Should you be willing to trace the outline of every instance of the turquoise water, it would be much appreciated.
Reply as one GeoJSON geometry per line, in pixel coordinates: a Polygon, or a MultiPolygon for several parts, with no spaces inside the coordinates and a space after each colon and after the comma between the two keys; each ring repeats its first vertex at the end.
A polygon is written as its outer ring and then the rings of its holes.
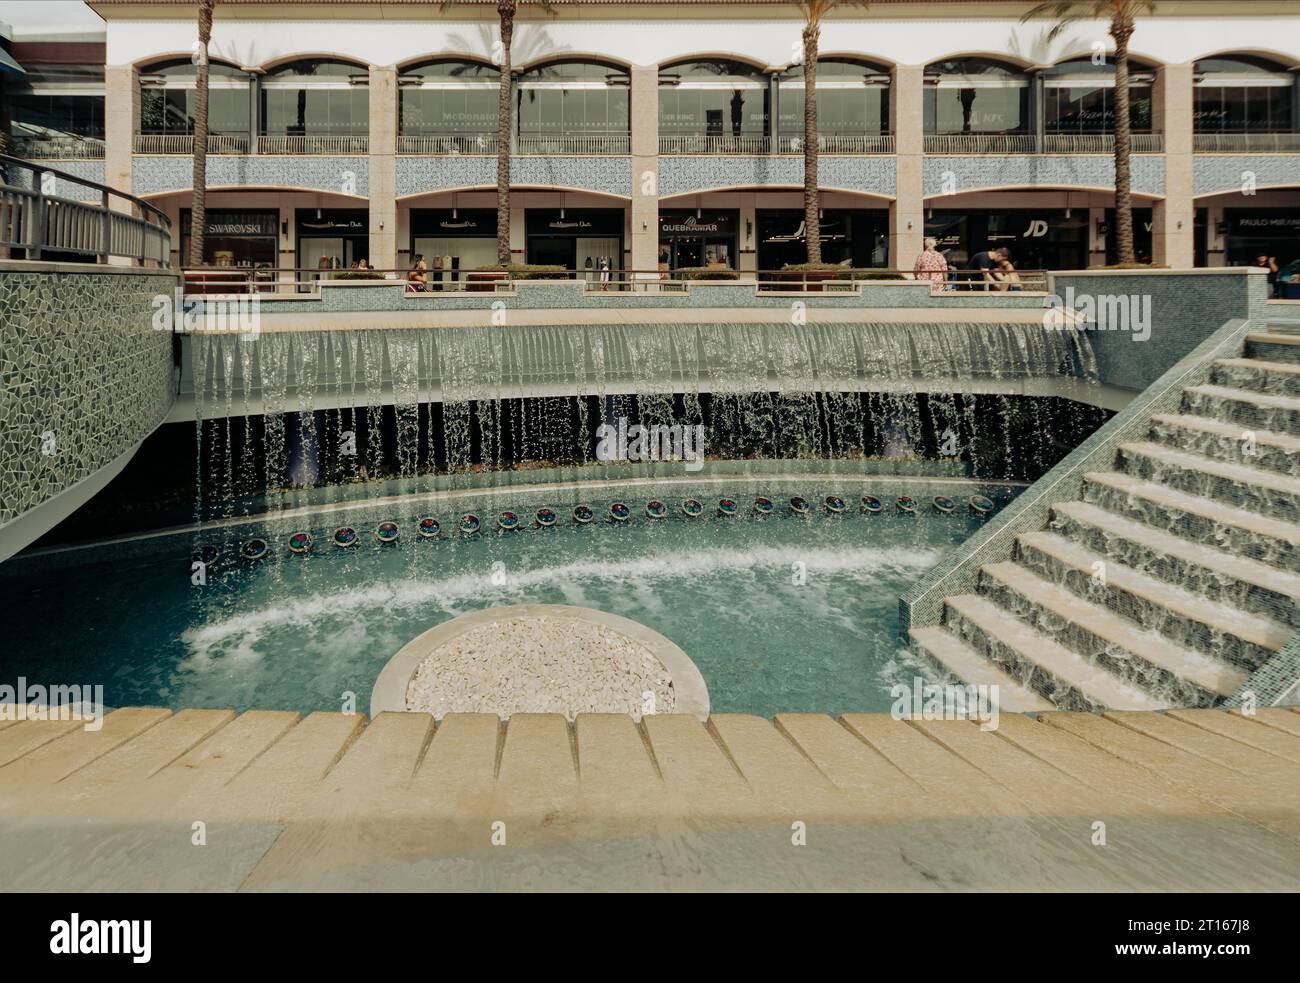
{"type": "MultiPolygon", "coordinates": [[[[898,595],[983,521],[968,514],[904,516],[896,513],[793,516],[780,498],[774,516],[717,516],[717,494],[705,498],[706,516],[690,520],[677,511],[681,498],[668,502],[673,515],[657,522],[644,517],[645,499],[628,498],[633,520],[623,524],[608,521],[608,501],[591,501],[598,519],[587,527],[573,524],[568,506],[554,504],[560,520],[556,529],[495,530],[495,512],[480,511],[485,531],[474,538],[455,533],[457,512],[442,506],[443,538],[421,541],[415,533],[416,508],[391,509],[403,532],[397,545],[380,546],[356,515],[361,545],[347,551],[331,546],[330,534],[346,517],[312,524],[316,552],[303,558],[286,554],[287,527],[268,534],[275,555],[256,565],[235,558],[240,538],[216,539],[224,554],[201,586],[191,584],[189,539],[171,537],[173,548],[150,560],[93,562],[0,580],[0,606],[8,613],[10,646],[0,660],[0,680],[103,685],[105,704],[338,711],[351,692],[358,710],[368,711],[371,685],[386,661],[408,640],[444,620],[488,606],[518,603],[560,603],[592,607],[643,622],[674,641],[694,659],[708,685],[713,711],[770,714],[779,711],[887,711],[890,686],[924,671],[898,642],[898,595]]],[[[506,502],[530,525],[537,503],[506,502]]],[[[754,498],[736,494],[743,514],[754,498]]]]}

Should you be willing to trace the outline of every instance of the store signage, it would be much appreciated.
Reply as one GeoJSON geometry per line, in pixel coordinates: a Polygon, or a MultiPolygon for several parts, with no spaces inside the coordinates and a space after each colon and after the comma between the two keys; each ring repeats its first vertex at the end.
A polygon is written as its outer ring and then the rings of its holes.
{"type": "Polygon", "coordinates": [[[1288,214],[1230,216],[1228,220],[1228,234],[1238,236],[1270,237],[1275,236],[1300,236],[1300,213],[1288,214]]]}
{"type": "Polygon", "coordinates": [[[478,237],[495,237],[497,232],[497,212],[491,209],[440,209],[434,210],[421,209],[412,211],[411,224],[413,236],[478,237]]]}
{"type": "MultiPolygon", "coordinates": [[[[277,234],[279,217],[277,212],[260,213],[213,210],[206,213],[205,220],[205,235],[214,237],[273,236],[277,234]]],[[[189,235],[192,230],[192,213],[186,209],[182,214],[182,234],[189,235]]]]}
{"type": "Polygon", "coordinates": [[[707,213],[698,218],[694,212],[665,213],[660,216],[660,236],[735,236],[738,224],[737,213],[733,212],[707,213]]]}
{"type": "Polygon", "coordinates": [[[526,213],[526,228],[529,235],[571,236],[621,236],[624,231],[624,213],[620,210],[589,209],[585,210],[568,209],[563,214],[558,210],[537,210],[529,209],[526,213]]]}
{"type": "Polygon", "coordinates": [[[368,218],[365,212],[332,212],[325,210],[320,211],[319,216],[315,210],[307,210],[298,212],[297,223],[299,234],[324,235],[348,235],[368,232],[368,218]]]}

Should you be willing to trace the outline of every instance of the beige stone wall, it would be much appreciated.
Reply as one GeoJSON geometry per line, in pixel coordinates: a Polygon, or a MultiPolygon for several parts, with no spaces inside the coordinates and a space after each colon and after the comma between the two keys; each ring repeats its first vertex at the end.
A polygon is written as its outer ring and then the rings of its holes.
{"type": "Polygon", "coordinates": [[[371,66],[369,74],[369,160],[368,164],[370,229],[369,234],[369,264],[379,269],[394,269],[397,265],[396,149],[398,102],[397,70],[394,66],[371,66]]]}
{"type": "Polygon", "coordinates": [[[632,162],[630,261],[632,269],[646,271],[658,269],[658,247],[658,66],[633,66],[631,73],[630,123],[632,162]]]}
{"type": "Polygon", "coordinates": [[[1165,141],[1165,199],[1156,202],[1153,209],[1153,262],[1177,268],[1192,268],[1194,257],[1193,113],[1193,65],[1169,65],[1158,71],[1155,96],[1158,124],[1165,141]]]}
{"type": "Polygon", "coordinates": [[[890,91],[890,118],[896,141],[896,200],[890,212],[890,265],[895,268],[909,269],[922,248],[924,233],[923,140],[923,66],[897,66],[895,80],[890,91]]]}

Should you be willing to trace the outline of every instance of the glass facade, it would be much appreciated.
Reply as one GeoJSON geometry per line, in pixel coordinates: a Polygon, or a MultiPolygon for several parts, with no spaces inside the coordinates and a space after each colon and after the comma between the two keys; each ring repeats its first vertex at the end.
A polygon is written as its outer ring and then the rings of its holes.
{"type": "MultiPolygon", "coordinates": [[[[279,211],[274,209],[248,210],[208,209],[206,213],[203,261],[206,265],[252,269],[272,269],[277,265],[278,251],[279,211]]],[[[190,208],[181,210],[181,262],[188,263],[192,222],[190,208]]]]}
{"type": "Polygon", "coordinates": [[[299,61],[283,65],[268,74],[261,84],[261,132],[268,135],[287,136],[367,136],[369,128],[369,103],[366,67],[335,61],[299,61]]]}
{"type": "Polygon", "coordinates": [[[1011,261],[1018,270],[1074,270],[1087,268],[1089,264],[1089,213],[1087,209],[1061,210],[1026,209],[982,210],[973,209],[965,211],[934,211],[927,216],[924,235],[936,238],[952,269],[967,269],[975,254],[994,248],[1006,248],[1011,261]]]}
{"type": "Polygon", "coordinates": [[[718,60],[690,62],[663,68],[660,73],[659,98],[659,130],[662,137],[745,137],[762,138],[767,135],[770,110],[770,94],[766,77],[753,67],[742,63],[718,60]]]}
{"type": "MultiPolygon", "coordinates": [[[[821,213],[820,230],[823,261],[854,268],[882,268],[888,266],[888,210],[826,209],[821,213]]],[[[786,266],[804,263],[807,259],[804,213],[801,209],[757,209],[756,214],[757,246],[757,263],[760,271],[776,271],[786,266]]]]}
{"type": "Polygon", "coordinates": [[[1206,59],[1196,63],[1194,126],[1196,133],[1289,133],[1294,131],[1294,108],[1295,92],[1294,77],[1279,66],[1257,59],[1243,57],[1206,59]]]}
{"type": "Polygon", "coordinates": [[[104,136],[104,68],[96,65],[28,65],[26,75],[8,90],[12,134],[19,139],[72,142],[90,140],[102,140],[104,136]]]}
{"type": "Polygon", "coordinates": [[[424,136],[493,134],[497,130],[499,71],[493,66],[467,61],[441,61],[413,67],[402,71],[403,84],[399,91],[399,132],[404,135],[424,136]]]}
{"type": "MultiPolygon", "coordinates": [[[[191,134],[194,128],[195,67],[189,60],[169,62],[141,69],[141,134],[191,134]]],[[[216,135],[248,134],[250,105],[248,74],[235,67],[212,61],[209,66],[209,133],[216,135]]]]}
{"type": "MultiPolygon", "coordinates": [[[[516,115],[519,137],[523,140],[544,140],[548,138],[599,137],[628,134],[630,89],[628,73],[624,69],[600,63],[571,61],[549,63],[520,74],[516,95],[516,115]]],[[[492,111],[495,126],[495,98],[492,111]]]]}
{"type": "MultiPolygon", "coordinates": [[[[1044,72],[1044,127],[1047,134],[1109,135],[1114,133],[1115,74],[1113,64],[1094,65],[1088,58],[1060,64],[1044,72]]],[[[1152,85],[1144,71],[1130,65],[1130,125],[1133,133],[1152,133],[1152,85]]]]}
{"type": "MultiPolygon", "coordinates": [[[[817,109],[819,134],[829,137],[875,136],[889,134],[889,69],[879,66],[838,60],[824,61],[817,65],[817,109]]],[[[796,67],[781,77],[778,95],[778,136],[783,143],[803,140],[804,88],[802,70],[796,67]]]]}
{"type": "Polygon", "coordinates": [[[926,134],[1023,134],[1031,131],[1028,78],[1016,68],[991,60],[963,59],[932,64],[926,68],[926,88],[924,94],[924,126],[926,134]]]}

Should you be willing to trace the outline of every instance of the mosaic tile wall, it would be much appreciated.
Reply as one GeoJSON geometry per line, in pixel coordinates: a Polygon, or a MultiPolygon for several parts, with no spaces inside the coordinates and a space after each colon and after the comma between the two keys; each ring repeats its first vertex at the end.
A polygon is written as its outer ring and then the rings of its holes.
{"type": "MultiPolygon", "coordinates": [[[[708,189],[778,185],[803,188],[803,157],[798,155],[754,156],[664,156],[659,158],[659,194],[664,197],[708,189]]],[[[891,155],[865,155],[861,156],[822,156],[818,168],[819,184],[823,187],[894,197],[896,184],[895,158],[891,155]]]]}
{"type": "Polygon", "coordinates": [[[0,269],[0,420],[0,526],[96,472],[148,435],[163,420],[173,401],[174,377],[171,333],[154,329],[152,297],[172,297],[177,278],[153,271],[113,273],[92,268],[87,272],[31,272],[0,269]]]}
{"type": "MultiPolygon", "coordinates": [[[[47,162],[51,168],[103,185],[105,177],[104,161],[100,160],[52,160],[47,162]]],[[[100,199],[100,193],[91,188],[70,182],[56,176],[54,195],[78,201],[92,201],[98,203],[100,199]]],[[[21,168],[13,168],[8,177],[8,183],[19,188],[33,188],[34,173],[21,168]]]]}
{"type": "Polygon", "coordinates": [[[1193,158],[1194,193],[1198,196],[1214,193],[1240,191],[1246,186],[1248,176],[1252,176],[1255,188],[1294,186],[1300,178],[1300,154],[1248,155],[1198,155],[1193,158]]]}
{"type": "MultiPolygon", "coordinates": [[[[212,155],[207,158],[207,181],[209,188],[246,187],[298,188],[366,197],[369,193],[368,156],[240,156],[212,155]]],[[[138,196],[188,189],[192,186],[192,157],[185,155],[148,156],[135,155],[132,165],[132,193],[138,196]]]]}
{"type": "MultiPolygon", "coordinates": [[[[924,195],[931,196],[986,189],[1029,186],[1111,188],[1114,182],[1113,156],[1104,155],[1056,156],[1052,155],[960,156],[928,156],[923,159],[924,195]]],[[[1165,159],[1163,155],[1135,155],[1132,159],[1132,191],[1140,193],[1163,194],[1165,185],[1165,159]]],[[[942,208],[941,203],[930,203],[942,208]]]]}
{"type": "MultiPolygon", "coordinates": [[[[627,198],[631,196],[631,158],[610,156],[570,157],[518,156],[511,160],[511,180],[513,185],[521,188],[529,186],[562,187],[585,190],[627,198]]],[[[398,156],[396,166],[396,193],[399,198],[448,189],[496,185],[496,158],[491,156],[446,156],[434,157],[398,156]]]]}

